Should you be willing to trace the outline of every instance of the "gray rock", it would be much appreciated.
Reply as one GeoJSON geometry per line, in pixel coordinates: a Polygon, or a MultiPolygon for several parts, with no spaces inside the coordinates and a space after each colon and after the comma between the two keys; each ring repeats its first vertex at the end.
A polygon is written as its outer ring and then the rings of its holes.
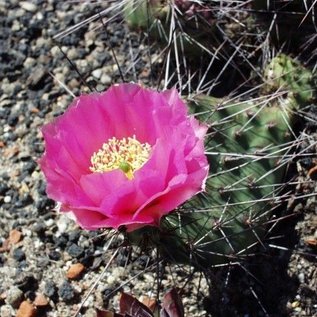
{"type": "Polygon", "coordinates": [[[3,82],[1,86],[2,89],[4,94],[9,95],[9,96],[12,95],[15,87],[15,84],[13,83],[9,83],[3,82]]]}
{"type": "Polygon", "coordinates": [[[10,305],[14,308],[18,308],[23,299],[23,292],[18,288],[14,286],[7,291],[7,295],[5,301],[8,305],[10,305]]]}
{"type": "Polygon", "coordinates": [[[46,70],[43,68],[45,67],[39,67],[35,69],[34,70],[30,75],[27,80],[27,84],[31,89],[35,89],[40,83],[44,78],[46,75],[46,70]]]}
{"type": "Polygon", "coordinates": [[[64,302],[70,302],[75,296],[74,288],[72,286],[68,281],[64,281],[64,282],[60,287],[58,291],[58,294],[64,302]]]}

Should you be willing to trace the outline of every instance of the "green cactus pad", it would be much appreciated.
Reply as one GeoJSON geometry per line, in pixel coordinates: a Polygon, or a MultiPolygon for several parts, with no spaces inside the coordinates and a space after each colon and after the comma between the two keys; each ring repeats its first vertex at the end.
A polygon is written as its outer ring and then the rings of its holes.
{"type": "Polygon", "coordinates": [[[136,29],[140,28],[141,29],[146,29],[150,26],[152,26],[156,19],[161,19],[167,15],[168,7],[162,5],[160,0],[150,0],[145,1],[135,0],[126,1],[126,3],[123,11],[125,19],[129,25],[131,27],[136,29]]]}
{"type": "MultiPolygon", "coordinates": [[[[197,19],[198,15],[195,19],[192,19],[185,14],[187,13],[181,13],[179,8],[171,2],[164,0],[127,0],[123,11],[125,20],[131,29],[137,30],[140,29],[146,31],[150,37],[165,45],[169,44],[171,32],[170,32],[172,16],[174,21],[173,41],[176,41],[177,50],[180,50],[193,57],[201,55],[202,50],[209,50],[204,47],[213,37],[213,43],[216,39],[215,34],[218,33],[216,27],[203,18],[197,19]]],[[[175,45],[171,45],[171,49],[174,49],[175,45]]]]}
{"type": "Polygon", "coordinates": [[[164,217],[159,228],[144,228],[127,235],[131,242],[140,245],[149,243],[158,247],[162,255],[173,262],[191,264],[199,268],[205,268],[212,265],[238,261],[253,252],[255,246],[261,245],[274,210],[280,205],[284,178],[292,148],[292,134],[290,129],[296,120],[295,111],[306,102],[311,102],[312,92],[311,74],[284,54],[273,59],[265,71],[266,83],[270,89],[270,94],[247,101],[235,101],[215,98],[203,95],[196,96],[190,103],[190,107],[200,120],[208,124],[209,130],[206,139],[206,152],[210,165],[210,172],[206,185],[206,191],[185,204],[176,212],[164,217]],[[282,98],[278,92],[283,86],[284,93],[282,98]],[[273,86],[277,92],[272,96],[273,86]],[[297,78],[295,84],[290,78],[297,78]]]}
{"type": "MultiPolygon", "coordinates": [[[[272,60],[266,69],[264,73],[264,77],[265,81],[262,91],[265,93],[273,93],[278,90],[288,92],[294,95],[296,102],[300,103],[306,103],[313,98],[313,88],[312,84],[313,78],[312,74],[309,70],[304,67],[297,61],[291,58],[284,54],[280,54],[272,60]]],[[[297,107],[295,102],[294,107],[297,107]]]]}

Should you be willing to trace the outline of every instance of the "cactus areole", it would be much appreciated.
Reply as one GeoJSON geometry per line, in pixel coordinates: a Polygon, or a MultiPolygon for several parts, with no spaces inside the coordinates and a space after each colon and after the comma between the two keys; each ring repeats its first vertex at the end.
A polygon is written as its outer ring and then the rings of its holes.
{"type": "Polygon", "coordinates": [[[90,230],[102,228],[123,228],[128,232],[147,225],[159,227],[161,218],[204,189],[209,167],[204,151],[204,138],[207,127],[199,123],[193,116],[189,116],[187,108],[175,89],[159,92],[144,88],[136,84],[122,84],[113,86],[104,93],[95,93],[77,97],[63,115],[43,127],[42,131],[45,139],[45,152],[40,161],[40,165],[46,177],[48,196],[60,203],[62,212],[68,212],[73,216],[81,227],[90,230]]]}

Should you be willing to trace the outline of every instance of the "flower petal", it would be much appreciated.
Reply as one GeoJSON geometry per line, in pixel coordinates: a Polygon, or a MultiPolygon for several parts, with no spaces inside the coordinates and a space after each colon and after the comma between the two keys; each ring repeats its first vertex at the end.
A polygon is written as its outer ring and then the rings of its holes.
{"type": "Polygon", "coordinates": [[[46,150],[39,162],[48,182],[47,189],[48,195],[62,204],[61,212],[69,211],[83,228],[94,229],[105,227],[118,228],[125,225],[129,231],[147,225],[159,225],[161,217],[169,213],[194,195],[203,190],[208,171],[208,164],[204,151],[203,139],[207,131],[207,127],[188,115],[186,105],[179,97],[175,88],[161,93],[135,84],[121,84],[113,86],[104,93],[94,93],[76,98],[67,111],[61,116],[42,128],[46,150]],[[90,172],[91,156],[100,149],[105,142],[112,138],[120,139],[134,136],[140,143],[149,143],[152,147],[149,159],[141,168],[135,171],[133,179],[129,179],[119,168],[106,172],[90,172]]]}

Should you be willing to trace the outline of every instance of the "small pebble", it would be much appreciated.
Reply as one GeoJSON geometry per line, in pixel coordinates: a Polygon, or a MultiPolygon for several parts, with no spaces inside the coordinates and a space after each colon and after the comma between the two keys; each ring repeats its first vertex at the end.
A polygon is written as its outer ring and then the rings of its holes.
{"type": "Polygon", "coordinates": [[[27,84],[31,89],[36,90],[40,88],[40,86],[42,86],[44,82],[44,77],[48,75],[47,74],[45,68],[41,67],[37,67],[39,68],[35,68],[28,78],[27,80],[27,84]]]}
{"type": "Polygon", "coordinates": [[[35,59],[31,57],[27,57],[24,62],[23,66],[26,68],[28,68],[32,67],[36,64],[36,60],[35,59]]]}
{"type": "Polygon", "coordinates": [[[38,257],[37,260],[37,265],[40,267],[45,268],[45,267],[49,266],[50,262],[49,258],[44,256],[42,257],[38,257]]]}
{"type": "Polygon", "coordinates": [[[17,312],[16,317],[32,317],[36,316],[36,309],[31,303],[27,301],[23,301],[20,306],[17,312]]]}
{"type": "Polygon", "coordinates": [[[97,69],[93,71],[92,72],[93,77],[97,78],[95,79],[100,79],[100,78],[102,75],[102,69],[97,69]]]}
{"type": "Polygon", "coordinates": [[[60,287],[58,291],[58,294],[64,302],[68,302],[75,298],[75,294],[74,290],[72,286],[69,282],[65,281],[64,282],[60,287]]]}
{"type": "Polygon", "coordinates": [[[84,317],[97,317],[98,315],[95,309],[91,308],[89,308],[85,313],[84,317]]]}
{"type": "Polygon", "coordinates": [[[53,238],[55,245],[58,249],[60,247],[64,248],[67,245],[68,241],[67,236],[63,235],[62,235],[58,237],[54,236],[56,237],[53,237],[53,238]]]}
{"type": "Polygon", "coordinates": [[[10,231],[9,235],[9,239],[10,243],[15,244],[16,244],[20,241],[22,237],[22,233],[19,231],[15,229],[14,229],[10,231]]]}
{"type": "Polygon", "coordinates": [[[0,307],[0,316],[3,317],[10,317],[14,316],[14,312],[13,308],[9,305],[4,305],[0,307]]]}
{"type": "Polygon", "coordinates": [[[20,289],[16,287],[12,287],[7,291],[6,296],[5,302],[13,307],[14,308],[18,308],[21,303],[23,299],[23,293],[20,289]]]}
{"type": "Polygon", "coordinates": [[[0,183],[0,195],[4,195],[9,189],[9,186],[8,185],[4,183],[0,183]]]}
{"type": "Polygon", "coordinates": [[[13,258],[17,261],[21,261],[25,259],[26,258],[25,253],[21,248],[16,248],[18,249],[13,250],[13,255],[12,253],[13,258]]]}
{"type": "Polygon", "coordinates": [[[48,281],[45,283],[44,290],[44,295],[45,295],[50,298],[53,299],[57,296],[57,288],[54,282],[52,281],[48,281]]]}
{"type": "Polygon", "coordinates": [[[20,1],[19,3],[20,7],[26,11],[31,12],[35,12],[37,10],[37,6],[33,3],[28,1],[20,1]]]}
{"type": "Polygon", "coordinates": [[[44,307],[48,305],[48,301],[46,297],[43,294],[37,293],[33,303],[36,307],[44,307]]]}
{"type": "Polygon", "coordinates": [[[10,197],[12,196],[5,196],[4,199],[4,203],[10,203],[12,198],[10,197]]]}
{"type": "Polygon", "coordinates": [[[64,218],[59,219],[56,223],[56,224],[58,228],[59,233],[64,233],[67,229],[67,224],[64,220],[64,218]]]}
{"type": "Polygon", "coordinates": [[[85,268],[83,264],[79,263],[76,263],[71,266],[67,272],[66,276],[67,276],[68,279],[76,279],[80,277],[83,272],[85,268]]]}
{"type": "Polygon", "coordinates": [[[111,78],[109,75],[105,74],[103,74],[100,79],[100,83],[104,85],[110,84],[112,79],[111,78]]]}
{"type": "Polygon", "coordinates": [[[41,222],[39,222],[35,224],[32,227],[32,231],[40,235],[44,233],[46,228],[45,224],[41,222]]]}
{"type": "Polygon", "coordinates": [[[54,225],[54,220],[50,218],[51,219],[46,220],[45,223],[46,227],[50,227],[54,225]]]}
{"type": "Polygon", "coordinates": [[[49,258],[54,261],[57,261],[61,259],[61,253],[57,251],[53,250],[49,253],[49,258]]]}
{"type": "Polygon", "coordinates": [[[81,234],[82,233],[78,230],[74,230],[76,231],[72,231],[70,232],[68,237],[69,241],[73,242],[77,242],[81,234]]]}
{"type": "Polygon", "coordinates": [[[71,244],[66,250],[70,256],[72,256],[74,258],[78,258],[84,254],[84,252],[83,248],[80,247],[75,244],[71,244]]]}
{"type": "Polygon", "coordinates": [[[299,283],[304,283],[305,281],[305,274],[302,272],[298,274],[298,280],[301,282],[299,283]]]}

